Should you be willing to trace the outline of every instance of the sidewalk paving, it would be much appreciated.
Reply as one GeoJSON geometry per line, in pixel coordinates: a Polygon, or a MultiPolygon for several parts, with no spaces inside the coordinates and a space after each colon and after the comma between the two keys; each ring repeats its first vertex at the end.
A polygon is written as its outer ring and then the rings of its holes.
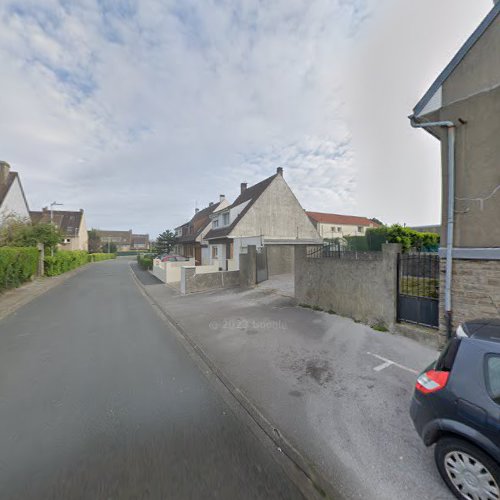
{"type": "Polygon", "coordinates": [[[331,482],[344,498],[392,499],[396,498],[445,500],[452,498],[435,469],[431,450],[425,449],[414,429],[408,414],[408,408],[417,373],[437,357],[437,351],[406,338],[377,331],[348,319],[295,306],[294,300],[268,288],[223,290],[183,296],[162,284],[144,285],[147,294],[163,309],[245,397],[331,482]]]}

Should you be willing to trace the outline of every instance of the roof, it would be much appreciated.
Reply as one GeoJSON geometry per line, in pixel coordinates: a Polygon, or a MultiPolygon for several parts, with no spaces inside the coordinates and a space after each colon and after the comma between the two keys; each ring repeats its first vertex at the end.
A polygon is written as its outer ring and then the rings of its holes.
{"type": "Polygon", "coordinates": [[[227,237],[251,207],[267,188],[276,177],[281,174],[277,173],[256,184],[245,189],[236,199],[232,204],[221,211],[226,211],[238,206],[245,202],[249,202],[245,207],[230,225],[225,227],[210,230],[205,237],[205,239],[213,239],[227,237]]]}
{"type": "Polygon", "coordinates": [[[148,244],[149,242],[149,234],[132,234],[131,238],[132,242],[132,245],[137,244],[148,244]]]}
{"type": "MultiPolygon", "coordinates": [[[[53,211],[53,217],[52,221],[60,230],[65,236],[77,236],[79,232],[83,213],[83,211],[53,211]]],[[[33,224],[40,224],[51,223],[50,210],[47,209],[42,211],[30,211],[30,216],[33,224]]]]}
{"type": "Polygon", "coordinates": [[[132,236],[132,230],[126,231],[104,230],[97,230],[98,234],[101,238],[106,238],[114,242],[130,244],[132,236]]]}
{"type": "Polygon", "coordinates": [[[22,194],[25,203],[28,210],[29,210],[27,200],[25,195],[24,190],[20,181],[19,174],[16,172],[9,172],[7,178],[7,182],[4,184],[0,184],[0,208],[4,201],[11,187],[16,179],[19,178],[19,184],[22,194]]]}
{"type": "Polygon", "coordinates": [[[188,223],[184,224],[180,227],[188,226],[192,228],[192,233],[179,237],[178,240],[179,243],[184,243],[195,242],[200,233],[203,231],[210,222],[210,216],[217,208],[221,204],[220,203],[212,203],[207,207],[197,212],[188,223]]]}
{"type": "Polygon", "coordinates": [[[338,214],[317,212],[307,212],[306,210],[306,214],[315,222],[320,223],[332,224],[349,225],[358,226],[379,227],[381,225],[365,217],[338,214]]]}
{"type": "Polygon", "coordinates": [[[500,2],[494,4],[495,5],[478,27],[468,39],[451,61],[442,72],[417,104],[413,110],[413,115],[418,116],[433,97],[442,85],[461,62],[475,44],[482,36],[500,13],[500,2]]]}

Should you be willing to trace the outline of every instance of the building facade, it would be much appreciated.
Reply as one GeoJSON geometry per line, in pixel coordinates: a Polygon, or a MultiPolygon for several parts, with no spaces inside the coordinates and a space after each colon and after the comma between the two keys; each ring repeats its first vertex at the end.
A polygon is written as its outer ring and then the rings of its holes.
{"type": "Polygon", "coordinates": [[[27,200],[20,180],[19,173],[11,171],[10,165],[6,162],[0,160],[0,225],[8,220],[9,217],[30,221],[30,216],[27,200]]]}
{"type": "Polygon", "coordinates": [[[379,224],[365,217],[317,212],[306,212],[306,213],[322,238],[326,240],[332,240],[346,236],[364,236],[367,229],[381,227],[379,224]]]}

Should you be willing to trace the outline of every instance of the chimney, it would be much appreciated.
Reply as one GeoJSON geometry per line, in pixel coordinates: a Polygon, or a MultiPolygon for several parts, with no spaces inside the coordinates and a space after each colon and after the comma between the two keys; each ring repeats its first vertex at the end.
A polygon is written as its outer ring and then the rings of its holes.
{"type": "Polygon", "coordinates": [[[240,188],[241,186],[241,195],[247,188],[247,183],[241,183],[240,188]]]}
{"type": "Polygon", "coordinates": [[[47,206],[45,207],[43,207],[42,210],[43,212],[47,212],[49,211],[49,207],[47,206]]]}
{"type": "Polygon", "coordinates": [[[195,213],[196,215],[199,211],[199,208],[195,208],[195,213]]]}
{"type": "Polygon", "coordinates": [[[282,167],[278,167],[276,171],[277,173],[278,174],[282,176],[283,176],[283,169],[282,167]]]}
{"type": "Polygon", "coordinates": [[[10,169],[10,165],[6,162],[4,161],[0,161],[0,185],[6,184],[7,182],[8,177],[10,169]]]}
{"type": "Polygon", "coordinates": [[[224,194],[220,194],[220,203],[224,201],[225,200],[225,196],[224,194]]]}
{"type": "Polygon", "coordinates": [[[213,202],[209,202],[209,207],[211,207],[214,203],[213,202]]]}

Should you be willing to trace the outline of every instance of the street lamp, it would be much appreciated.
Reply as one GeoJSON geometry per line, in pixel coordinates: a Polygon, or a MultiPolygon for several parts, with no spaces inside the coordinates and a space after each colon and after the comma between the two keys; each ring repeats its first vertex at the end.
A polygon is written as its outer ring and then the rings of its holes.
{"type": "MultiPolygon", "coordinates": [[[[55,201],[50,204],[50,222],[52,226],[53,224],[53,207],[56,206],[62,206],[63,204],[55,201]]],[[[51,254],[53,257],[54,253],[54,248],[55,247],[51,246],[51,254]]]]}

